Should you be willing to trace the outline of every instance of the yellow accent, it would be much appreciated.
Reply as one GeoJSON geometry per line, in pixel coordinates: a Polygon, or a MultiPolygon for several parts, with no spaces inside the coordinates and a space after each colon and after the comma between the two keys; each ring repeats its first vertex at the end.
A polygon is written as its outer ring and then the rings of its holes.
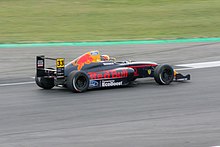
{"type": "Polygon", "coordinates": [[[65,66],[64,62],[64,58],[57,58],[56,61],[56,66],[57,68],[61,68],[65,66]]]}
{"type": "Polygon", "coordinates": [[[100,62],[101,60],[100,54],[98,50],[94,50],[96,51],[92,51],[88,52],[88,55],[89,53],[93,60],[91,61],[93,62],[100,62]],[[92,54],[92,52],[96,52],[98,54],[93,55],[95,54],[92,54]]]}
{"type": "Polygon", "coordinates": [[[150,76],[151,72],[151,69],[148,69],[148,73],[150,76]]]}
{"type": "Polygon", "coordinates": [[[178,75],[177,74],[177,72],[174,68],[174,76],[178,75]]]}

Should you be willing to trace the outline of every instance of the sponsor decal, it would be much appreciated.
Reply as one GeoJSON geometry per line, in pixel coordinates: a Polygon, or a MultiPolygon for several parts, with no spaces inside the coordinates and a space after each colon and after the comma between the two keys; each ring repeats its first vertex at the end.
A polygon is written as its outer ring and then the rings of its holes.
{"type": "Polygon", "coordinates": [[[103,65],[113,65],[115,64],[111,62],[109,63],[103,63],[103,65]]]}
{"type": "Polygon", "coordinates": [[[42,60],[38,60],[37,63],[37,67],[43,67],[44,65],[44,61],[42,60]]]}
{"type": "Polygon", "coordinates": [[[93,87],[98,87],[99,83],[98,82],[94,80],[90,80],[90,85],[88,86],[93,87]]]}
{"type": "Polygon", "coordinates": [[[151,69],[148,69],[147,73],[148,71],[148,75],[151,75],[151,69]]]}
{"type": "Polygon", "coordinates": [[[122,81],[118,82],[115,82],[115,80],[108,80],[106,81],[102,81],[102,87],[106,87],[117,86],[121,86],[123,82],[122,81]]]}
{"type": "Polygon", "coordinates": [[[57,68],[57,76],[61,76],[57,78],[64,77],[64,67],[61,68],[57,68]]]}
{"type": "Polygon", "coordinates": [[[117,70],[119,71],[115,70],[109,70],[101,72],[88,72],[90,79],[102,79],[117,78],[123,78],[128,77],[128,70],[124,69],[122,70],[117,70]]]}
{"type": "Polygon", "coordinates": [[[99,54],[99,52],[97,51],[92,51],[89,53],[93,56],[95,56],[99,54]]]}
{"type": "Polygon", "coordinates": [[[63,71],[63,68],[57,68],[57,72],[59,73],[63,71]]]}
{"type": "Polygon", "coordinates": [[[77,69],[80,70],[81,70],[84,65],[86,64],[90,64],[93,60],[93,59],[89,53],[85,54],[84,55],[79,57],[76,61],[72,63],[74,66],[77,66],[77,69]]]}

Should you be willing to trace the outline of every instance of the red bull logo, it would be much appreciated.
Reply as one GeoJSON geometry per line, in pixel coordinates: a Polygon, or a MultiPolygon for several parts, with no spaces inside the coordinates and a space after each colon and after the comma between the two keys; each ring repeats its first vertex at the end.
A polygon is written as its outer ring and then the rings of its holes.
{"type": "Polygon", "coordinates": [[[75,67],[76,65],[78,70],[79,70],[83,69],[82,68],[85,64],[89,64],[93,62],[99,62],[100,60],[100,55],[98,51],[90,51],[92,52],[88,52],[84,54],[78,58],[76,60],[72,61],[72,63],[75,67]]]}
{"type": "Polygon", "coordinates": [[[93,60],[93,59],[89,53],[85,54],[84,55],[79,57],[79,58],[72,62],[73,65],[78,67],[76,68],[79,70],[81,70],[84,65],[86,64],[90,64],[93,60]]]}
{"type": "Polygon", "coordinates": [[[128,77],[128,70],[124,69],[122,70],[110,70],[99,72],[90,72],[88,73],[91,80],[92,79],[103,79],[118,78],[123,78],[128,77]]]}

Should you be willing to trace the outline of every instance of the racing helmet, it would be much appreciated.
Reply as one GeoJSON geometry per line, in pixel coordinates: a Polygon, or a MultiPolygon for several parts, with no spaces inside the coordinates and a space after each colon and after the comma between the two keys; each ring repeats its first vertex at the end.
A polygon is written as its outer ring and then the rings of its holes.
{"type": "Polygon", "coordinates": [[[109,61],[110,59],[109,55],[101,55],[101,61],[109,61]]]}

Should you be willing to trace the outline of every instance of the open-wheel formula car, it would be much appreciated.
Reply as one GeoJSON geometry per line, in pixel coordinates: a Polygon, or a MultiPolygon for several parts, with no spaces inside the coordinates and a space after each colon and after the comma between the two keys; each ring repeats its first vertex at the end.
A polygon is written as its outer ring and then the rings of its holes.
{"type": "Polygon", "coordinates": [[[158,64],[154,62],[146,62],[124,61],[118,62],[113,58],[111,58],[107,55],[100,55],[99,51],[91,51],[84,54],[65,65],[64,58],[50,58],[43,56],[36,56],[36,74],[35,81],[38,86],[44,89],[50,89],[56,86],[62,86],[67,88],[74,92],[83,92],[89,89],[108,87],[125,86],[131,84],[138,78],[144,78],[153,77],[158,84],[163,85],[169,85],[173,81],[186,80],[190,80],[190,76],[189,74],[185,76],[181,74],[176,72],[170,65],[166,64],[158,64]],[[45,64],[45,60],[56,60],[56,68],[46,68],[45,64]]]}

